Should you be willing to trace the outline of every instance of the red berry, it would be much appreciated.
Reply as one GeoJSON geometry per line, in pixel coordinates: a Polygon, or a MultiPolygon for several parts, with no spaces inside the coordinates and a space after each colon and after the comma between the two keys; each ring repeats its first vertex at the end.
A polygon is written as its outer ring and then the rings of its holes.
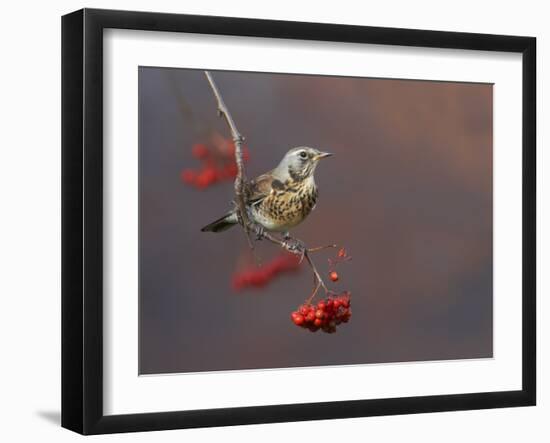
{"type": "Polygon", "coordinates": [[[292,320],[296,325],[301,326],[304,322],[305,320],[303,315],[298,312],[293,312],[291,315],[292,320]]]}
{"type": "Polygon", "coordinates": [[[351,317],[351,293],[346,291],[338,296],[328,296],[327,298],[320,300],[317,304],[313,305],[307,302],[303,304],[295,311],[291,315],[294,323],[307,329],[314,332],[320,329],[324,332],[330,334],[336,332],[337,326],[343,323],[347,323],[351,317]]]}
{"type": "Polygon", "coordinates": [[[217,176],[216,171],[215,169],[211,167],[207,167],[202,171],[198,178],[202,179],[206,184],[206,186],[207,186],[213,183],[217,180],[217,176]]]}
{"type": "Polygon", "coordinates": [[[330,281],[337,282],[339,279],[339,277],[336,271],[332,271],[331,273],[330,271],[329,278],[332,280],[330,281]]]}
{"type": "Polygon", "coordinates": [[[192,154],[195,158],[199,159],[203,159],[207,157],[209,154],[209,150],[207,146],[201,143],[197,143],[192,146],[192,154]]]}
{"type": "MultiPolygon", "coordinates": [[[[233,287],[236,289],[241,289],[248,286],[253,286],[260,287],[269,283],[277,274],[296,269],[297,260],[293,255],[285,254],[276,257],[270,262],[260,268],[255,267],[238,273],[233,277],[233,287]]],[[[214,169],[205,167],[195,179],[194,184],[199,188],[204,188],[217,180],[214,169]]],[[[311,305],[305,303],[299,309],[304,317],[309,311],[311,305]]]]}
{"type": "Polygon", "coordinates": [[[338,257],[341,258],[345,258],[347,254],[346,255],[346,250],[343,248],[341,248],[338,252],[338,257]]]}
{"type": "Polygon", "coordinates": [[[238,168],[236,164],[237,163],[232,162],[234,163],[227,164],[224,169],[225,169],[225,173],[227,177],[232,178],[236,177],[238,173],[238,168]]]}
{"type": "Polygon", "coordinates": [[[210,168],[204,168],[198,175],[195,180],[195,185],[200,188],[205,188],[212,184],[212,183],[216,181],[216,174],[214,169],[210,168]]]}
{"type": "Polygon", "coordinates": [[[210,183],[206,180],[204,176],[198,175],[195,181],[196,188],[203,189],[209,186],[210,183]]]}
{"type": "Polygon", "coordinates": [[[190,184],[194,182],[196,175],[195,171],[191,169],[185,169],[181,171],[180,177],[183,182],[186,183],[190,184]]]}
{"type": "Polygon", "coordinates": [[[234,159],[235,151],[235,146],[233,142],[234,141],[228,140],[226,142],[226,150],[225,155],[229,158],[234,159]]]}

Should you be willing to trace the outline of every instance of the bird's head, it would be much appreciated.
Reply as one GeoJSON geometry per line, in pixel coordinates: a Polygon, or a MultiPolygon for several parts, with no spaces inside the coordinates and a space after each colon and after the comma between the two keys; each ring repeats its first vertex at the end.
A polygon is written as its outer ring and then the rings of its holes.
{"type": "Polygon", "coordinates": [[[280,175],[296,181],[301,181],[313,175],[319,160],[326,158],[332,155],[331,153],[323,152],[311,147],[296,147],[289,150],[284,156],[276,170],[280,175]]]}

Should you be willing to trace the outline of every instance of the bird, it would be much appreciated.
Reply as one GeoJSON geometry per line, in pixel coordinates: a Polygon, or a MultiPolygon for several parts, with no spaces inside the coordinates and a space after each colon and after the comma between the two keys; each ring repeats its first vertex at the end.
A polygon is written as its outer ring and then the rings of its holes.
{"type": "MultiPolygon", "coordinates": [[[[244,187],[244,198],[249,218],[263,229],[270,231],[283,233],[285,238],[289,238],[289,230],[304,221],[305,219],[315,207],[318,197],[318,192],[314,177],[315,170],[320,160],[334,155],[311,147],[299,146],[289,150],[280,162],[274,169],[247,182],[244,187]]],[[[239,223],[236,208],[234,208],[223,216],[202,228],[201,232],[223,232],[239,223]]]]}

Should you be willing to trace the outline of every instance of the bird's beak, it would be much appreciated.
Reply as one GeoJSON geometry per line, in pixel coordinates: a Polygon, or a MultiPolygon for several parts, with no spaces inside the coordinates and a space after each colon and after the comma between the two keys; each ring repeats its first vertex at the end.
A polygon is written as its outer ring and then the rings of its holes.
{"type": "Polygon", "coordinates": [[[317,161],[318,160],[328,157],[329,157],[333,155],[332,153],[325,152],[321,152],[315,157],[317,161]]]}

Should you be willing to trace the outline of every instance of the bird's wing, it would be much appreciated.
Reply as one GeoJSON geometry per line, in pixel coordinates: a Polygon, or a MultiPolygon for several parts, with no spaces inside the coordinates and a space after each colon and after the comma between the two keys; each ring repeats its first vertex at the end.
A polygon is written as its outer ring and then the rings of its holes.
{"type": "Polygon", "coordinates": [[[275,190],[281,188],[283,184],[273,176],[271,172],[261,175],[254,179],[249,182],[247,188],[247,202],[250,204],[256,204],[258,203],[268,196],[275,190]]]}

